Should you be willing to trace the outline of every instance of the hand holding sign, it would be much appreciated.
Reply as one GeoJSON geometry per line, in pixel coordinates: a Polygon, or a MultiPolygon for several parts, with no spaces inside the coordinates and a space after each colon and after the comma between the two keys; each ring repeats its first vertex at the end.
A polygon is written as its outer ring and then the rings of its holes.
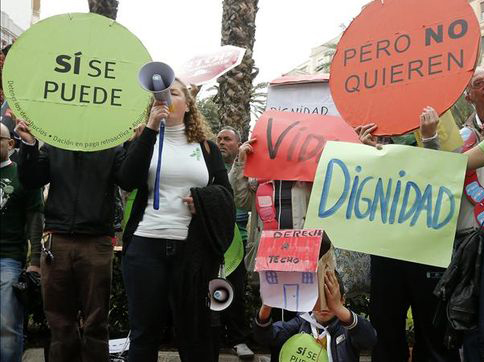
{"type": "Polygon", "coordinates": [[[253,153],[253,149],[252,144],[256,142],[257,139],[255,138],[252,139],[247,141],[240,146],[239,151],[239,158],[238,158],[240,162],[245,162],[248,154],[252,154],[253,153]]]}
{"type": "Polygon", "coordinates": [[[428,139],[437,136],[437,130],[439,122],[439,117],[437,113],[434,108],[428,106],[424,108],[424,109],[420,117],[420,130],[423,138],[428,139]]]}
{"type": "Polygon", "coordinates": [[[382,145],[378,143],[378,141],[377,137],[372,134],[376,129],[378,127],[377,125],[373,123],[369,123],[369,124],[356,127],[355,131],[358,135],[360,140],[363,144],[375,147],[378,149],[382,149],[382,145]]]}
{"type": "Polygon", "coordinates": [[[35,143],[35,138],[32,134],[27,124],[22,120],[17,120],[17,125],[15,129],[15,132],[21,137],[22,141],[23,141],[28,144],[32,144],[35,143]]]}

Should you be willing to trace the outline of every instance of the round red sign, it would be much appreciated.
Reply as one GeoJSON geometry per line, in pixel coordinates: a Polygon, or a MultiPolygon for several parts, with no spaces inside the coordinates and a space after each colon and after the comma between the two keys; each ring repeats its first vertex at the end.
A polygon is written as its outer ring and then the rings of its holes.
{"type": "Polygon", "coordinates": [[[340,40],[331,67],[330,87],[334,101],[341,116],[354,127],[372,122],[378,124],[375,135],[401,135],[419,127],[419,116],[425,106],[433,106],[440,115],[451,107],[462,93],[472,76],[479,50],[480,30],[476,15],[466,0],[375,0],[364,8],[359,16],[355,18],[340,40]]]}

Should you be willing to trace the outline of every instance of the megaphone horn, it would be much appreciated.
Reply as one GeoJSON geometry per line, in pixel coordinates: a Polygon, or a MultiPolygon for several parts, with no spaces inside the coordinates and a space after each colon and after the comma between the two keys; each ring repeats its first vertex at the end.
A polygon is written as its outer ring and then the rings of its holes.
{"type": "Polygon", "coordinates": [[[175,79],[175,75],[173,69],[167,64],[160,62],[151,62],[144,65],[140,70],[138,74],[138,79],[141,86],[146,90],[152,93],[156,100],[163,101],[170,105],[171,103],[170,89],[175,79]]]}
{"type": "Polygon", "coordinates": [[[234,297],[234,293],[233,288],[230,282],[223,278],[215,278],[217,279],[212,279],[209,283],[210,309],[214,311],[220,311],[224,310],[230,306],[232,302],[234,297]]]}

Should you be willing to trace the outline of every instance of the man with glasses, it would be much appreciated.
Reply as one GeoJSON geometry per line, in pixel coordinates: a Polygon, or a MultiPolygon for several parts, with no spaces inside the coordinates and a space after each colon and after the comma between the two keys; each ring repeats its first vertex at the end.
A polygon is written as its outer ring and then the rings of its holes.
{"type": "Polygon", "coordinates": [[[484,67],[477,67],[471,80],[465,91],[465,97],[468,102],[474,107],[475,111],[467,120],[464,127],[467,127],[474,131],[478,135],[479,139],[482,139],[484,135],[484,128],[483,124],[484,120],[484,67]]]}
{"type": "Polygon", "coordinates": [[[22,305],[14,293],[13,285],[17,282],[25,264],[28,247],[27,239],[31,240],[31,261],[27,271],[40,273],[40,242],[42,234],[42,202],[40,189],[25,190],[19,181],[16,164],[10,160],[9,155],[15,144],[8,129],[4,124],[0,122],[0,308],[1,312],[0,335],[0,361],[18,362],[22,361],[23,343],[24,310],[22,305]]]}
{"type": "MultiPolygon", "coordinates": [[[[484,139],[484,67],[477,67],[471,80],[465,91],[465,99],[474,107],[475,111],[467,120],[461,132],[465,142],[464,151],[469,150],[484,139]]],[[[469,333],[464,336],[464,357],[467,362],[481,361],[484,356],[484,268],[481,268],[480,282],[479,311],[479,328],[476,332],[469,333]]],[[[464,233],[469,232],[478,227],[478,224],[474,216],[474,205],[470,202],[467,194],[471,188],[465,186],[464,191],[467,197],[463,197],[461,205],[457,227],[458,232],[464,233]]],[[[468,174],[467,179],[473,178],[475,184],[484,185],[484,167],[476,170],[475,174],[472,176],[468,174]]],[[[484,258],[481,262],[484,262],[484,258]]]]}

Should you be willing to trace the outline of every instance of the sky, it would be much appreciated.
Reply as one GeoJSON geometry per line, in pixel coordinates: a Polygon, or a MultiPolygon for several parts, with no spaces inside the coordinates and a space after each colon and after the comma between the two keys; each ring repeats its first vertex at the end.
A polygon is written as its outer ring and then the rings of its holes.
{"type": "MultiPolygon", "coordinates": [[[[322,44],[338,35],[341,31],[341,24],[347,25],[359,14],[362,6],[369,0],[300,0],[296,1],[280,0],[260,0],[256,21],[256,39],[254,49],[255,66],[259,68],[259,74],[255,82],[271,81],[299,65],[309,58],[311,48],[322,44]]],[[[177,70],[191,57],[214,50],[220,45],[222,9],[222,0],[180,0],[172,1],[150,0],[119,0],[117,21],[126,27],[140,39],[151,55],[153,60],[165,62],[177,70]]],[[[87,0],[42,0],[40,19],[55,15],[72,12],[88,12],[87,0]]]]}

